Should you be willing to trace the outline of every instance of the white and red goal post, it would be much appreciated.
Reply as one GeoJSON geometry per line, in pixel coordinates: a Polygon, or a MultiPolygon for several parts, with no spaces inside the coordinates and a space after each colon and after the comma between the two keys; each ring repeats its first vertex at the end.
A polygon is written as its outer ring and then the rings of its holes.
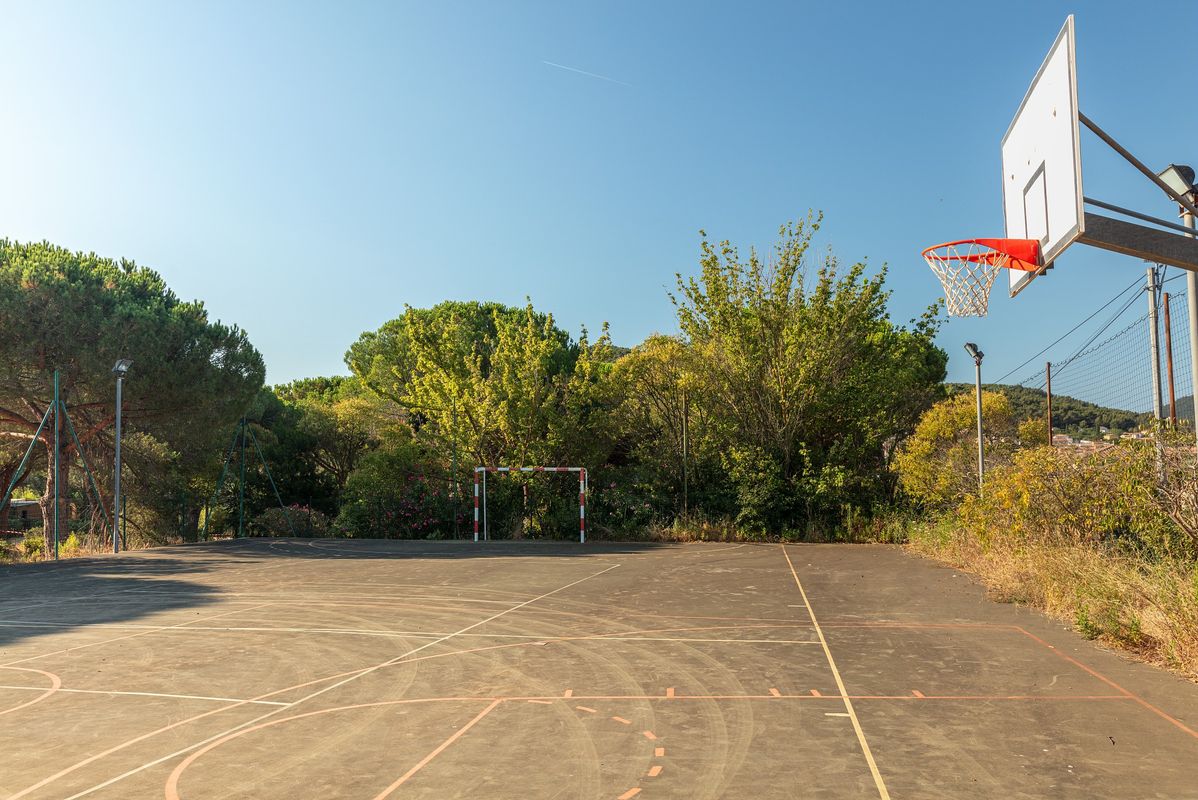
{"type": "Polygon", "coordinates": [[[579,542],[586,543],[586,497],[588,485],[586,467],[551,467],[545,466],[523,467],[495,467],[475,466],[474,471],[474,541],[479,542],[480,526],[480,475],[481,482],[482,533],[484,540],[489,539],[487,524],[486,477],[488,473],[536,473],[540,472],[559,473],[578,473],[579,479],[579,542]]]}

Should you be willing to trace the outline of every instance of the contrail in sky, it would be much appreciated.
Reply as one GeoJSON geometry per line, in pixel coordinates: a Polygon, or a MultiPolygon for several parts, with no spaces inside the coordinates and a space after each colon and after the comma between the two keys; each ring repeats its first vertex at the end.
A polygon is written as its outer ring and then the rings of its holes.
{"type": "Polygon", "coordinates": [[[569,71],[586,76],[626,86],[632,85],[620,80],[568,66],[544,60],[541,60],[543,64],[553,67],[569,71]]]}

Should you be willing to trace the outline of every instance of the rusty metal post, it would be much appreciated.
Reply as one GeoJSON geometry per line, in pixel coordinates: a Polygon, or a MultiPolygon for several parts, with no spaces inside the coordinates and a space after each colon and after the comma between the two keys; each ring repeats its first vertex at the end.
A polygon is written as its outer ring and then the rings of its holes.
{"type": "Polygon", "coordinates": [[[1171,426],[1175,426],[1177,421],[1173,366],[1173,358],[1171,338],[1170,297],[1169,293],[1163,293],[1163,299],[1165,350],[1165,356],[1167,372],[1167,380],[1169,407],[1169,418],[1171,426]]]}
{"type": "Polygon", "coordinates": [[[1048,443],[1050,447],[1053,446],[1053,424],[1052,401],[1051,372],[1051,362],[1046,362],[1046,389],[1047,411],[1048,433],[1048,443]]]}

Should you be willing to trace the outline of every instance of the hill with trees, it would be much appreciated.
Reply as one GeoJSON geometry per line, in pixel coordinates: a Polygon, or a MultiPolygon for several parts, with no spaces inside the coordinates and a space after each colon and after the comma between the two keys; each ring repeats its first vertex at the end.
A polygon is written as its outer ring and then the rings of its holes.
{"type": "MultiPolygon", "coordinates": [[[[1078,437],[1095,438],[1100,437],[1102,427],[1114,432],[1129,432],[1143,428],[1150,423],[1152,414],[1106,407],[1067,396],[1054,394],[1052,399],[1054,431],[1078,437]]],[[[1045,391],[1017,385],[983,384],[983,390],[1002,392],[1008,399],[1015,419],[1042,418],[1046,416],[1047,395],[1045,391]]],[[[973,384],[952,383],[945,385],[949,394],[974,391],[973,384]]],[[[1183,402],[1178,402],[1180,412],[1183,402]]]]}

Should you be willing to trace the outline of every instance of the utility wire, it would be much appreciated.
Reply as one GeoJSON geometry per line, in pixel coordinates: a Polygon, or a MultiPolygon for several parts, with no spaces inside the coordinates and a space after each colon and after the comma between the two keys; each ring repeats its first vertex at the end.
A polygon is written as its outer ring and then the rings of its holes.
{"type": "Polygon", "coordinates": [[[995,381],[1000,384],[1010,376],[1047,352],[1053,347],[1071,335],[1133,288],[1143,282],[1143,278],[1137,278],[1135,281],[1082,321],[1056,340],[995,381]]]}

